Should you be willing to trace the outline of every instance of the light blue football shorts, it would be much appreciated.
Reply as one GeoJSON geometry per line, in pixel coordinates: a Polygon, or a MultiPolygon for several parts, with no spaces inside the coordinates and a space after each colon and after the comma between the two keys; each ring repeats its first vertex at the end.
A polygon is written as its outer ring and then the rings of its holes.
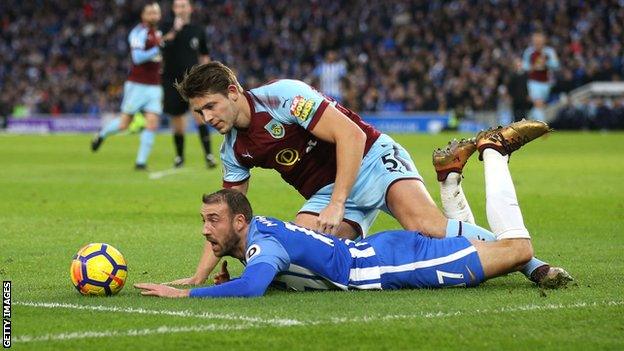
{"type": "MultiPolygon", "coordinates": [[[[381,209],[389,214],[386,202],[386,194],[390,186],[398,180],[407,179],[417,179],[423,181],[409,154],[405,149],[386,134],[381,134],[363,159],[361,167],[351,193],[345,204],[345,220],[359,228],[362,236],[366,235],[381,209]]],[[[306,202],[299,212],[315,213],[317,214],[329,204],[334,187],[334,182],[320,189],[306,202]]]]}
{"type": "Polygon", "coordinates": [[[163,90],[160,85],[155,85],[143,84],[130,81],[126,81],[124,84],[124,94],[121,106],[121,112],[126,114],[133,115],[139,111],[155,113],[159,115],[162,114],[162,106],[163,90]]]}
{"type": "Polygon", "coordinates": [[[545,102],[547,101],[550,93],[551,88],[551,84],[547,82],[542,82],[533,80],[529,80],[527,84],[528,92],[529,95],[532,100],[541,100],[545,102]]]}

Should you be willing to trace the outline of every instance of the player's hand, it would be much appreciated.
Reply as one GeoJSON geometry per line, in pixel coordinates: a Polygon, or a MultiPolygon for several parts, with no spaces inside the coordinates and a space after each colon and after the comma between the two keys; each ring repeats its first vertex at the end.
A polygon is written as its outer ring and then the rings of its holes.
{"type": "Polygon", "coordinates": [[[173,298],[188,297],[190,292],[188,289],[179,289],[168,286],[163,284],[147,283],[136,283],[134,287],[142,290],[140,295],[149,296],[166,297],[173,298]]]}
{"type": "Polygon", "coordinates": [[[173,26],[173,30],[177,31],[176,32],[180,31],[185,24],[185,22],[183,18],[179,17],[175,17],[174,19],[173,26]]]}
{"type": "Polygon", "coordinates": [[[163,284],[168,285],[199,285],[204,283],[204,281],[200,281],[200,280],[193,276],[194,277],[183,278],[168,282],[163,283],[163,284]]]}
{"type": "Polygon", "coordinates": [[[344,215],[344,206],[330,202],[330,204],[320,212],[317,221],[317,226],[316,230],[325,233],[334,235],[336,234],[341,223],[344,215]]]}
{"type": "Polygon", "coordinates": [[[230,281],[230,275],[228,270],[227,269],[227,262],[228,261],[224,260],[221,267],[221,271],[214,276],[213,280],[215,285],[217,285],[225,283],[229,281],[230,281]]]}

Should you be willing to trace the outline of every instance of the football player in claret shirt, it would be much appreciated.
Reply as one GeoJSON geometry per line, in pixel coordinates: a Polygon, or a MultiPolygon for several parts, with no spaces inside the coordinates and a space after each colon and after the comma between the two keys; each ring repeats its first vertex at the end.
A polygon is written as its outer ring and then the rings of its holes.
{"type": "Polygon", "coordinates": [[[107,137],[127,129],[134,115],[138,112],[143,112],[146,119],[146,125],[140,136],[140,144],[135,164],[135,170],[145,170],[147,166],[147,161],[152,149],[159,124],[159,116],[162,112],[162,102],[163,92],[160,83],[160,72],[162,57],[160,52],[161,34],[156,27],[161,18],[161,11],[159,5],[155,2],[148,2],[142,7],[141,22],[133,28],[128,37],[131,50],[131,58],[132,62],[130,74],[124,85],[124,94],[121,106],[121,117],[115,118],[103,127],[91,142],[91,148],[93,152],[97,151],[107,137]]]}
{"type": "Polygon", "coordinates": [[[553,77],[552,72],[559,69],[559,60],[553,48],[546,46],[546,37],[544,33],[540,32],[535,32],[532,36],[532,45],[527,48],[523,54],[523,68],[528,74],[527,90],[534,106],[530,113],[531,118],[543,121],[545,119],[544,110],[545,104],[548,100],[553,81],[553,77]]]}
{"type": "MultiPolygon", "coordinates": [[[[224,188],[231,188],[246,193],[250,182],[250,168],[257,167],[274,169],[307,200],[296,216],[295,223],[300,226],[350,239],[366,235],[380,209],[397,218],[403,228],[439,238],[462,235],[471,239],[495,239],[487,230],[452,219],[447,219],[432,200],[408,152],[391,138],[366,123],[354,112],[331,100],[301,81],[286,79],[277,80],[251,90],[244,91],[231,69],[217,61],[193,67],[176,88],[189,101],[193,111],[225,136],[221,149],[224,188]]],[[[193,277],[176,280],[172,284],[202,284],[218,262],[209,245],[206,244],[202,258],[193,277]]],[[[551,268],[545,263],[534,258],[523,272],[529,277],[539,267],[551,268]]]]}
{"type": "MultiPolygon", "coordinates": [[[[468,239],[462,236],[439,239],[426,237],[417,232],[398,230],[384,232],[356,241],[323,234],[272,218],[253,217],[251,206],[243,193],[229,189],[224,189],[212,194],[203,196],[201,214],[203,222],[203,234],[217,257],[230,256],[237,258],[246,266],[239,279],[230,280],[225,265],[222,272],[215,280],[216,286],[187,289],[178,289],[162,284],[140,283],[135,285],[145,295],[168,297],[253,297],[263,295],[273,281],[292,290],[331,289],[350,290],[421,288],[435,288],[455,286],[476,286],[484,280],[521,269],[532,258],[533,250],[530,235],[524,224],[508,165],[509,157],[499,144],[488,140],[493,132],[480,134],[477,141],[484,164],[488,221],[496,240],[488,242],[468,239]]],[[[573,279],[568,275],[560,272],[558,286],[563,286],[573,279]]]]}

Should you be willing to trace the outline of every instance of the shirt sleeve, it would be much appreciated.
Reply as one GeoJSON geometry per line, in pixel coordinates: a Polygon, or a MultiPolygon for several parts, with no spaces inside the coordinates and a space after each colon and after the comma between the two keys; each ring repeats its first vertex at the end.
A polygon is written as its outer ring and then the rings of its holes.
{"type": "Polygon", "coordinates": [[[155,46],[145,51],[145,45],[147,38],[148,33],[146,29],[133,29],[130,33],[128,37],[129,42],[131,51],[131,57],[134,64],[138,65],[148,61],[157,56],[160,52],[159,47],[155,46]]]}
{"type": "Polygon", "coordinates": [[[205,31],[201,26],[200,28],[200,32],[199,47],[199,51],[201,55],[209,55],[210,51],[209,50],[208,43],[205,31]]]}
{"type": "Polygon", "coordinates": [[[266,104],[272,112],[272,116],[277,120],[286,124],[297,124],[308,130],[313,129],[322,114],[330,102],[320,93],[307,84],[301,81],[283,79],[275,82],[264,87],[264,90],[259,91],[259,96],[260,100],[265,99],[269,101],[276,96],[280,96],[280,104],[266,104]]]}
{"type": "MultiPolygon", "coordinates": [[[[238,161],[234,153],[234,146],[235,136],[231,134],[227,134],[221,146],[220,155],[222,163],[223,175],[223,187],[228,188],[242,183],[249,179],[250,175],[249,169],[241,165],[238,161]]],[[[232,133],[235,133],[234,128],[232,133]]]]}
{"type": "Polygon", "coordinates": [[[267,264],[274,268],[278,272],[286,270],[290,264],[290,257],[280,242],[272,236],[259,234],[253,242],[251,242],[245,254],[246,263],[248,268],[254,265],[261,264],[267,264]]]}
{"type": "Polygon", "coordinates": [[[524,71],[530,71],[531,67],[530,57],[532,50],[529,48],[528,48],[523,52],[522,59],[522,67],[524,71]]]}
{"type": "Polygon", "coordinates": [[[553,48],[548,47],[545,51],[548,57],[547,62],[549,68],[553,70],[558,70],[559,68],[559,61],[556,53],[553,48]]]}
{"type": "Polygon", "coordinates": [[[191,289],[189,296],[192,297],[216,298],[223,297],[256,297],[264,295],[265,292],[277,273],[274,267],[268,264],[262,263],[247,267],[244,271],[240,278],[218,285],[191,289]]]}

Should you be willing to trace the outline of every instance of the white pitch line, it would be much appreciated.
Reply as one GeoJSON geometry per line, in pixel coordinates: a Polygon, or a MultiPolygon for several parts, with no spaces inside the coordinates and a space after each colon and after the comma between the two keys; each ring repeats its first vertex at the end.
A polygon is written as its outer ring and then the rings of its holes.
{"type": "Polygon", "coordinates": [[[578,302],[571,304],[552,304],[538,305],[534,304],[511,307],[504,307],[496,309],[478,309],[470,311],[434,312],[423,312],[418,314],[400,315],[367,316],[359,317],[336,317],[325,320],[317,320],[299,321],[291,319],[265,319],[250,317],[230,315],[198,314],[188,311],[146,310],[142,309],[122,308],[102,306],[89,306],[55,303],[15,302],[14,305],[49,308],[65,308],[100,311],[107,311],[146,314],[169,315],[192,318],[207,318],[245,321],[240,325],[219,325],[213,324],[182,327],[174,327],[164,326],[154,329],[148,329],[117,331],[86,331],[70,333],[52,334],[47,334],[40,336],[32,336],[24,335],[13,339],[14,342],[23,343],[31,342],[56,340],[65,340],[122,336],[130,337],[157,334],[230,330],[243,330],[255,328],[273,327],[311,326],[327,324],[331,325],[349,323],[367,323],[392,320],[427,319],[487,314],[501,314],[523,312],[558,310],[600,307],[617,307],[624,306],[624,300],[618,301],[586,302],[578,302]],[[282,321],[289,321],[289,323],[282,323],[282,321]]]}
{"type": "Polygon", "coordinates": [[[148,177],[151,181],[152,180],[160,179],[167,176],[176,174],[181,173],[189,169],[187,168],[169,168],[171,169],[161,170],[163,171],[150,172],[148,177]]]}
{"type": "MultiPolygon", "coordinates": [[[[504,307],[496,309],[480,309],[464,311],[459,311],[445,312],[441,311],[435,312],[423,312],[419,314],[401,315],[368,316],[347,318],[345,317],[334,317],[329,319],[331,324],[376,322],[380,321],[414,319],[423,318],[423,319],[452,317],[468,315],[498,314],[522,312],[543,311],[569,309],[589,308],[594,307],[615,307],[624,306],[624,301],[605,301],[601,302],[579,302],[571,304],[554,304],[538,305],[534,304],[512,307],[504,307]]],[[[303,323],[315,325],[328,323],[322,321],[310,322],[302,321],[303,323]]]]}
{"type": "Polygon", "coordinates": [[[299,325],[303,322],[293,319],[278,319],[280,318],[268,319],[230,314],[219,314],[207,312],[198,313],[188,310],[175,311],[169,310],[151,310],[139,308],[96,305],[82,305],[51,302],[39,302],[25,301],[23,302],[14,302],[14,305],[42,308],[57,309],[67,309],[84,310],[104,312],[126,313],[133,314],[162,315],[187,318],[216,319],[266,324],[276,326],[284,326],[299,325]]]}
{"type": "Polygon", "coordinates": [[[101,331],[88,331],[67,333],[55,334],[46,334],[39,336],[29,336],[25,335],[14,338],[12,341],[16,343],[42,342],[53,341],[62,341],[79,339],[94,338],[123,337],[133,337],[160,334],[189,333],[216,331],[232,331],[250,329],[257,325],[252,324],[228,326],[228,325],[206,324],[208,325],[182,326],[161,326],[157,328],[136,329],[132,329],[124,331],[111,330],[101,331]]]}

